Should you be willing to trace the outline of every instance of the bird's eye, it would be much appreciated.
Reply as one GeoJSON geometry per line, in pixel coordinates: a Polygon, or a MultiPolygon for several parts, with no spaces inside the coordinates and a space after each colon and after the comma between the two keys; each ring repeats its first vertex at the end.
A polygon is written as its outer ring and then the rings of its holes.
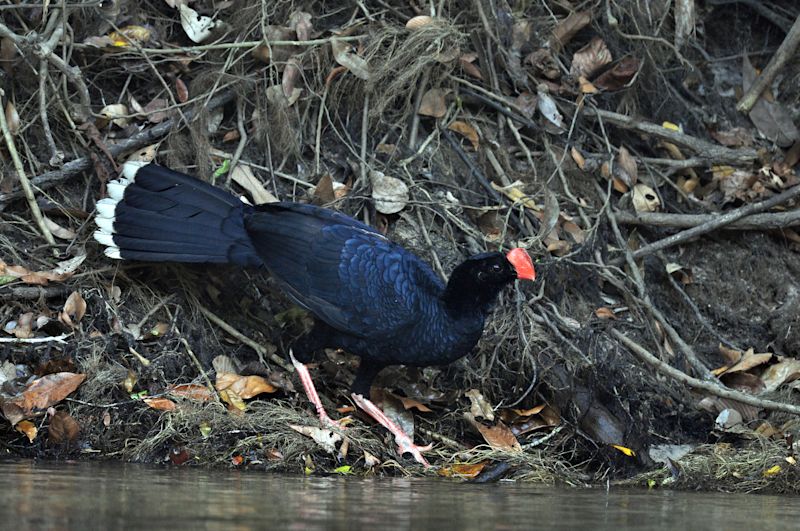
{"type": "Polygon", "coordinates": [[[499,272],[501,268],[500,269],[500,265],[496,264],[495,263],[492,267],[492,271],[495,272],[499,272]]]}

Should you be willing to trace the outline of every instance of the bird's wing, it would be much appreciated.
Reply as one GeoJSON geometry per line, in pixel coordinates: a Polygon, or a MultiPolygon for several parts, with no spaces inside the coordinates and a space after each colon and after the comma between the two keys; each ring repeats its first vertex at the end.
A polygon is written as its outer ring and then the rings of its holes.
{"type": "Polygon", "coordinates": [[[270,272],[283,283],[286,290],[297,303],[311,311],[334,328],[356,337],[378,337],[407,329],[424,314],[424,310],[443,289],[442,283],[424,262],[369,227],[341,214],[308,205],[273,204],[260,207],[258,212],[246,221],[246,226],[256,249],[270,272]]]}

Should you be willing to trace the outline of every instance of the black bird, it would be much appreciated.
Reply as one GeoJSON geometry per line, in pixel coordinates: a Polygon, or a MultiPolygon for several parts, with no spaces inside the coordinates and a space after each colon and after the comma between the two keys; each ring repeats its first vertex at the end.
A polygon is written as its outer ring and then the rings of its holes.
{"type": "MultiPolygon", "coordinates": [[[[371,382],[383,367],[398,364],[421,366],[448,364],[468,354],[482,335],[484,323],[501,289],[516,279],[534,280],[535,272],[529,254],[519,247],[505,254],[493,252],[470,257],[455,268],[445,285],[425,262],[365,224],[340,213],[312,205],[289,202],[278,202],[253,206],[205,182],[161,166],[138,161],[124,163],[122,178],[108,183],[108,197],[97,202],[95,239],[106,246],[105,255],[116,259],[161,262],[205,263],[227,263],[267,269],[294,302],[317,316],[314,328],[302,345],[301,359],[307,359],[311,351],[324,347],[341,348],[362,358],[352,388],[354,401],[395,435],[400,452],[411,452],[419,463],[428,464],[413,441],[368,399],[371,382]]],[[[332,423],[322,407],[307,370],[292,357],[308,395],[323,422],[332,423]]]]}

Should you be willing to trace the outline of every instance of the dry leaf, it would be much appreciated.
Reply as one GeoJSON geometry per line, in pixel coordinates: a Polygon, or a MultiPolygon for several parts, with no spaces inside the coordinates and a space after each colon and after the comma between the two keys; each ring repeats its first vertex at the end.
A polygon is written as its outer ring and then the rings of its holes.
{"type": "Polygon", "coordinates": [[[76,238],[77,234],[73,231],[67,228],[61,226],[45,215],[44,218],[45,224],[52,234],[56,237],[60,239],[67,240],[72,240],[76,238]]]}
{"type": "Polygon", "coordinates": [[[783,384],[791,382],[800,378],[800,360],[793,358],[784,358],[776,364],[769,367],[762,373],[761,378],[765,386],[765,392],[771,392],[776,390],[783,384]]]}
{"type": "Polygon", "coordinates": [[[601,74],[593,80],[593,84],[599,89],[607,91],[615,91],[626,87],[633,81],[639,70],[640,64],[639,60],[632,56],[626,56],[617,61],[613,66],[601,74]]]}
{"type": "Polygon", "coordinates": [[[230,178],[248,192],[255,205],[276,202],[279,200],[265,188],[262,183],[257,179],[249,165],[241,164],[237,164],[230,173],[230,178]]]}
{"type": "Polygon", "coordinates": [[[455,477],[465,479],[471,479],[477,477],[487,464],[487,460],[481,462],[472,464],[464,463],[447,466],[440,468],[437,472],[440,476],[447,477],[455,477]]]}
{"type": "Polygon", "coordinates": [[[613,176],[618,178],[629,188],[634,186],[638,179],[638,172],[637,163],[635,159],[630,153],[625,146],[621,146],[615,161],[613,176]]]}
{"type": "Polygon", "coordinates": [[[179,7],[181,25],[189,39],[196,43],[201,43],[211,35],[214,29],[220,22],[214,21],[211,17],[199,15],[197,11],[181,3],[179,7]]]}
{"type": "Polygon", "coordinates": [[[313,31],[312,16],[310,13],[302,11],[294,11],[289,18],[289,25],[295,32],[299,41],[306,41],[311,39],[313,31]]]}
{"type": "Polygon", "coordinates": [[[605,319],[616,319],[616,315],[614,314],[613,310],[607,307],[600,307],[595,310],[595,314],[598,318],[605,319]]]}
{"type": "Polygon", "coordinates": [[[161,411],[172,411],[177,409],[177,404],[171,400],[167,398],[159,397],[147,397],[142,400],[146,405],[153,409],[161,411]]]}
{"type": "Polygon", "coordinates": [[[6,105],[5,112],[5,117],[8,127],[9,131],[12,135],[16,135],[19,131],[20,127],[20,118],[18,113],[13,103],[9,100],[6,105]]]}
{"type": "Polygon", "coordinates": [[[468,75],[479,80],[483,80],[483,76],[481,70],[475,63],[477,59],[477,54],[473,53],[467,53],[460,56],[459,60],[462,70],[468,75]]]}
{"type": "Polygon", "coordinates": [[[126,127],[129,123],[129,111],[126,105],[120,103],[118,104],[111,104],[104,107],[99,114],[108,121],[120,128],[126,127]]]}
{"type": "Polygon", "coordinates": [[[28,438],[30,443],[33,443],[38,433],[36,425],[32,422],[28,420],[22,420],[14,426],[15,430],[23,434],[28,438]]]}
{"type": "Polygon", "coordinates": [[[65,372],[46,375],[33,381],[23,391],[12,398],[2,400],[2,410],[4,415],[13,425],[23,419],[32,417],[38,413],[44,412],[47,408],[60,402],[75,390],[85,380],[85,375],[65,372]]]}
{"type": "Polygon", "coordinates": [[[591,22],[592,16],[590,11],[571,12],[568,17],[560,22],[553,30],[550,41],[550,45],[553,50],[558,51],[574,37],[577,33],[591,22]]]}
{"type": "Polygon", "coordinates": [[[381,172],[373,169],[369,174],[372,185],[372,196],[375,201],[375,209],[382,214],[393,214],[401,211],[406,205],[409,199],[409,190],[406,184],[402,181],[394,177],[388,176],[381,172]]]}
{"type": "Polygon", "coordinates": [[[80,433],[80,426],[76,420],[65,411],[59,411],[54,413],[51,417],[48,428],[48,438],[50,442],[56,444],[65,442],[69,443],[75,441],[78,437],[80,433]]]}
{"type": "Polygon", "coordinates": [[[434,20],[431,16],[419,15],[411,18],[407,21],[405,25],[406,29],[412,30],[416,30],[431,24],[434,20]]]}
{"type": "Polygon", "coordinates": [[[166,392],[173,396],[185,398],[198,401],[209,401],[213,399],[214,394],[209,388],[203,385],[195,384],[179,384],[168,386],[166,392]]]}
{"type": "Polygon", "coordinates": [[[582,154],[573,146],[570,150],[571,157],[572,157],[574,162],[575,162],[579,169],[584,170],[586,163],[586,161],[582,154]]]}
{"type": "Polygon", "coordinates": [[[186,103],[189,99],[189,92],[188,88],[182,79],[178,77],[175,80],[175,85],[177,100],[181,103],[186,103]]]}
{"type": "Polygon", "coordinates": [[[770,353],[754,353],[754,349],[750,348],[745,352],[740,360],[726,371],[726,373],[730,373],[747,371],[753,368],[768,362],[771,360],[773,355],[770,353]]]}
{"type": "Polygon", "coordinates": [[[60,321],[70,327],[74,328],[77,324],[84,316],[87,308],[87,304],[78,291],[74,291],[69,295],[59,316],[60,321]]]}
{"type": "Polygon", "coordinates": [[[344,67],[359,79],[369,81],[370,75],[368,64],[364,58],[356,54],[352,47],[349,43],[333,38],[331,41],[331,46],[336,62],[344,67]]]}
{"type": "Polygon", "coordinates": [[[605,43],[602,38],[596,36],[586,45],[575,53],[573,56],[570,72],[574,77],[582,77],[589,78],[598,70],[612,61],[612,56],[605,43]]]}
{"type": "Polygon", "coordinates": [[[445,115],[447,110],[446,97],[450,90],[450,89],[433,88],[426,91],[421,100],[418,114],[436,118],[440,118],[445,115]]]}
{"type": "MultiPolygon", "coordinates": [[[[775,101],[769,102],[762,96],[757,101],[748,115],[761,134],[781,147],[788,147],[800,138],[800,132],[793,122],[791,114],[787,108],[775,101]]],[[[751,64],[748,55],[743,54],[743,89],[745,93],[750,89],[757,76],[755,68],[751,64]]]]}
{"type": "Polygon", "coordinates": [[[479,136],[477,130],[471,125],[464,121],[457,120],[449,123],[448,129],[456,132],[462,135],[468,139],[472,145],[473,150],[477,152],[479,145],[479,136]]]}
{"type": "Polygon", "coordinates": [[[471,401],[470,412],[473,418],[484,418],[490,421],[495,419],[493,408],[489,402],[485,398],[477,389],[471,389],[464,393],[471,401]]]}
{"type": "Polygon", "coordinates": [[[433,412],[428,406],[413,398],[393,395],[400,400],[403,406],[406,410],[414,408],[421,412],[433,412]]]}
{"type": "Polygon", "coordinates": [[[661,204],[658,196],[652,188],[643,184],[637,184],[633,187],[632,198],[632,202],[636,212],[654,212],[659,209],[661,204]]]}
{"type": "Polygon", "coordinates": [[[289,424],[289,427],[294,430],[306,436],[311,438],[321,446],[326,452],[333,454],[336,450],[335,444],[342,439],[341,435],[331,430],[310,426],[302,426],[289,424]]]}
{"type": "Polygon", "coordinates": [[[564,128],[563,118],[559,111],[555,102],[551,96],[545,92],[541,91],[538,91],[537,96],[537,102],[538,109],[547,122],[560,131],[564,128]]]}
{"type": "Polygon", "coordinates": [[[257,375],[241,376],[234,373],[221,373],[217,372],[215,387],[220,391],[225,391],[232,392],[242,399],[248,399],[263,393],[274,393],[277,389],[264,378],[257,375]]]}
{"type": "Polygon", "coordinates": [[[512,431],[501,420],[494,426],[486,426],[476,420],[469,414],[465,414],[465,418],[479,431],[488,445],[495,450],[515,452],[521,452],[522,448],[512,431]]]}
{"type": "Polygon", "coordinates": [[[111,46],[118,47],[129,47],[133,45],[137,45],[142,46],[150,40],[152,31],[146,27],[135,25],[129,25],[121,28],[117,31],[110,32],[108,36],[111,46]]]}

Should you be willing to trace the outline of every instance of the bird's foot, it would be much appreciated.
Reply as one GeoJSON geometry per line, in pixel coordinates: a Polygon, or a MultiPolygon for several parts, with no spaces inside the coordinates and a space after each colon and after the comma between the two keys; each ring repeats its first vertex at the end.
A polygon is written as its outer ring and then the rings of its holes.
{"type": "Polygon", "coordinates": [[[338,430],[343,430],[347,428],[339,421],[335,421],[329,417],[323,406],[316,390],[309,372],[305,365],[296,360],[290,349],[289,355],[293,365],[303,386],[307,396],[310,401],[315,407],[318,416],[322,425],[331,428],[338,430]]]}
{"type": "Polygon", "coordinates": [[[351,396],[358,407],[359,407],[394,435],[397,446],[397,450],[400,455],[407,453],[411,454],[417,462],[429,469],[430,465],[427,460],[423,457],[422,452],[428,451],[432,449],[433,445],[419,446],[414,444],[412,438],[396,423],[386,416],[384,412],[371,401],[359,394],[353,393],[351,396]]]}

